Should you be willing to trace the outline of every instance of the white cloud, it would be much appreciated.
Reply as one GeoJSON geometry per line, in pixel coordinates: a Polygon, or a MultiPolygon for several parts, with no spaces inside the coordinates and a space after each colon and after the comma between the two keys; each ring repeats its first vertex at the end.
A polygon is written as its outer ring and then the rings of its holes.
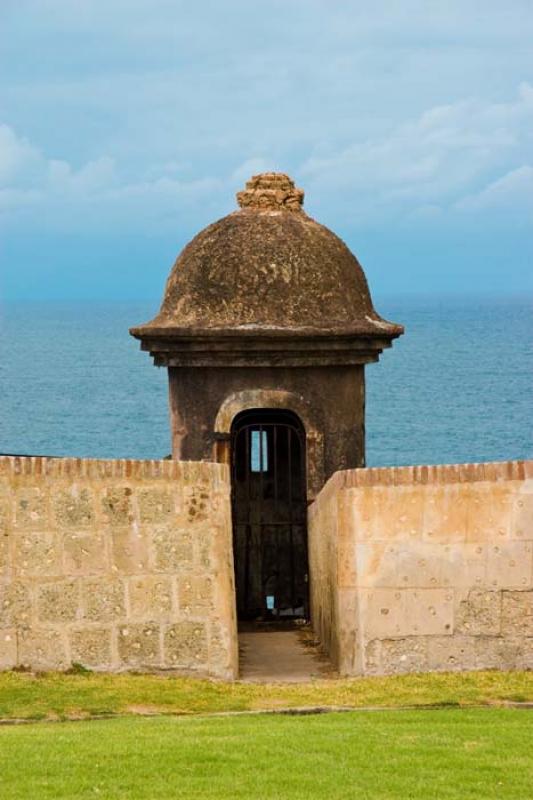
{"type": "Polygon", "coordinates": [[[20,180],[24,173],[39,163],[41,157],[38,150],[31,145],[26,139],[17,137],[14,131],[7,124],[0,124],[0,185],[5,185],[6,183],[16,179],[20,180]]]}
{"type": "Polygon", "coordinates": [[[315,194],[321,189],[330,195],[335,192],[344,199],[344,207],[349,214],[362,212],[366,219],[391,210],[413,213],[424,207],[462,208],[460,198],[473,193],[485,183],[488,175],[495,172],[511,172],[518,159],[529,153],[533,156],[531,133],[533,126],[533,87],[523,83],[516,99],[508,103],[486,103],[473,99],[429,109],[414,121],[402,123],[386,137],[351,143],[341,150],[317,157],[312,156],[302,165],[301,172],[313,186],[315,194]]]}
{"type": "Polygon", "coordinates": [[[467,196],[457,203],[457,208],[468,211],[479,211],[488,210],[509,211],[521,218],[525,216],[533,221],[533,167],[529,165],[524,165],[509,172],[502,177],[490,183],[477,193],[467,196]]]}
{"type": "Polygon", "coordinates": [[[188,218],[202,205],[216,207],[220,189],[220,182],[211,178],[177,180],[174,175],[176,164],[167,165],[170,175],[160,175],[160,167],[137,181],[122,180],[115,160],[107,156],[99,157],[76,168],[65,160],[48,159],[25,139],[20,137],[6,124],[0,127],[0,210],[5,224],[21,222],[26,225],[28,213],[32,215],[32,225],[42,221],[47,227],[75,230],[107,229],[113,226],[135,226],[156,227],[188,218]],[[41,209],[41,216],[35,217],[36,207],[41,209]]]}
{"type": "Polygon", "coordinates": [[[66,159],[48,158],[40,149],[6,125],[0,126],[0,210],[8,223],[25,222],[30,213],[35,224],[75,230],[122,229],[131,227],[148,232],[183,224],[197,228],[234,207],[233,193],[254,173],[275,169],[292,172],[306,193],[308,208],[327,220],[377,226],[394,219],[438,222],[447,214],[488,213],[497,208],[529,208],[532,171],[533,87],[522,83],[515,98],[505,103],[490,103],[472,98],[428,109],[417,118],[401,122],[386,136],[354,140],[342,148],[323,142],[315,153],[303,154],[299,163],[285,164],[277,156],[255,155],[216,173],[212,163],[201,172],[178,160],[152,161],[132,179],[118,159],[105,154],[76,166],[66,159]]]}

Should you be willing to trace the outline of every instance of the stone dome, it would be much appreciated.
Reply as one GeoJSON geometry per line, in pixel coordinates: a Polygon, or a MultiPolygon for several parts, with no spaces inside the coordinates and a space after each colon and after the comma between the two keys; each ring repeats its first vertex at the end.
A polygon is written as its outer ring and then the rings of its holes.
{"type": "Polygon", "coordinates": [[[176,260],[167,282],[160,312],[150,323],[131,329],[131,333],[138,338],[151,337],[173,337],[194,333],[238,332],[243,335],[261,332],[326,335],[347,334],[392,339],[404,332],[402,326],[385,321],[374,310],[365,276],[360,264],[340,238],[307,215],[303,209],[303,193],[286,174],[266,173],[251,178],[237,197],[240,209],[206,227],[183,250],[176,260]]]}

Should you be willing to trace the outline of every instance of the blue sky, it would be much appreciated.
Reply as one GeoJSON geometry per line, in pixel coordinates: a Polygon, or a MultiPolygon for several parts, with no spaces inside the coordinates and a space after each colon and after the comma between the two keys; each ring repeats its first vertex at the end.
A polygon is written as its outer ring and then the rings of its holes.
{"type": "Polygon", "coordinates": [[[125,300],[158,298],[172,263],[181,247],[202,227],[235,208],[234,193],[253,172],[274,169],[288,172],[306,192],[306,211],[339,233],[362,261],[374,292],[524,292],[533,289],[533,7],[530,0],[354,2],[298,0],[2,0],[0,7],[0,220],[2,240],[0,290],[4,299],[86,299],[125,300]]]}

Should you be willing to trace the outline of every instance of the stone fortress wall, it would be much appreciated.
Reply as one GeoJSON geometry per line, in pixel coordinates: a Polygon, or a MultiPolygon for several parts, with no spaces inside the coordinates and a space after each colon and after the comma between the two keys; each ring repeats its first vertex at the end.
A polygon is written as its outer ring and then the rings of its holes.
{"type": "Polygon", "coordinates": [[[316,631],[342,675],[366,675],[470,669],[533,669],[533,461],[422,467],[379,468],[338,472],[330,479],[309,511],[309,536],[312,614],[316,631]]]}
{"type": "Polygon", "coordinates": [[[214,463],[4,457],[0,459],[0,669],[24,666],[37,670],[65,669],[78,662],[92,669],[115,671],[169,669],[229,679],[236,678],[238,667],[228,467],[214,463]]]}
{"type": "MultiPolygon", "coordinates": [[[[238,662],[229,478],[226,465],[201,462],[99,460],[5,457],[0,458],[0,668],[67,669],[75,662],[96,670],[172,670],[232,680],[238,676],[238,662]]],[[[533,462],[365,469],[335,473],[309,509],[309,550],[312,619],[315,630],[342,675],[367,675],[417,671],[498,668],[533,668],[533,462]]]]}

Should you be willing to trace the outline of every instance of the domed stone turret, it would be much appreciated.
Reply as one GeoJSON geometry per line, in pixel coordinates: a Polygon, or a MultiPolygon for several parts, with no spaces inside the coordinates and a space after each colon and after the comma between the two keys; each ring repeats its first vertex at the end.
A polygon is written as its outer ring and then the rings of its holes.
{"type": "Polygon", "coordinates": [[[265,428],[277,424],[271,415],[279,413],[305,431],[307,497],[312,497],[333,471],[364,465],[364,364],[378,359],[380,352],[404,331],[402,327],[382,319],[374,310],[364,272],[354,255],[335,234],[309,217],[303,209],[304,194],[286,174],[266,173],[252,177],[237,195],[239,209],[201,231],[181,252],[169,275],[160,311],[153,320],[130,331],[152,355],[156,365],[169,367],[173,458],[231,460],[232,456],[231,433],[243,413],[253,412],[261,432],[261,412],[266,414],[265,428]]]}
{"type": "Polygon", "coordinates": [[[248,331],[290,331],[293,335],[342,333],[392,338],[403,332],[401,327],[384,321],[374,311],[364,273],[356,258],[335,234],[309,217],[302,208],[304,194],[286,174],[266,173],[252,178],[237,196],[240,209],[204,229],[184,248],[171,271],[160,312],[152,322],[131,330],[134,335],[142,339],[156,334],[176,336],[187,331],[238,331],[241,336],[248,331]]]}

